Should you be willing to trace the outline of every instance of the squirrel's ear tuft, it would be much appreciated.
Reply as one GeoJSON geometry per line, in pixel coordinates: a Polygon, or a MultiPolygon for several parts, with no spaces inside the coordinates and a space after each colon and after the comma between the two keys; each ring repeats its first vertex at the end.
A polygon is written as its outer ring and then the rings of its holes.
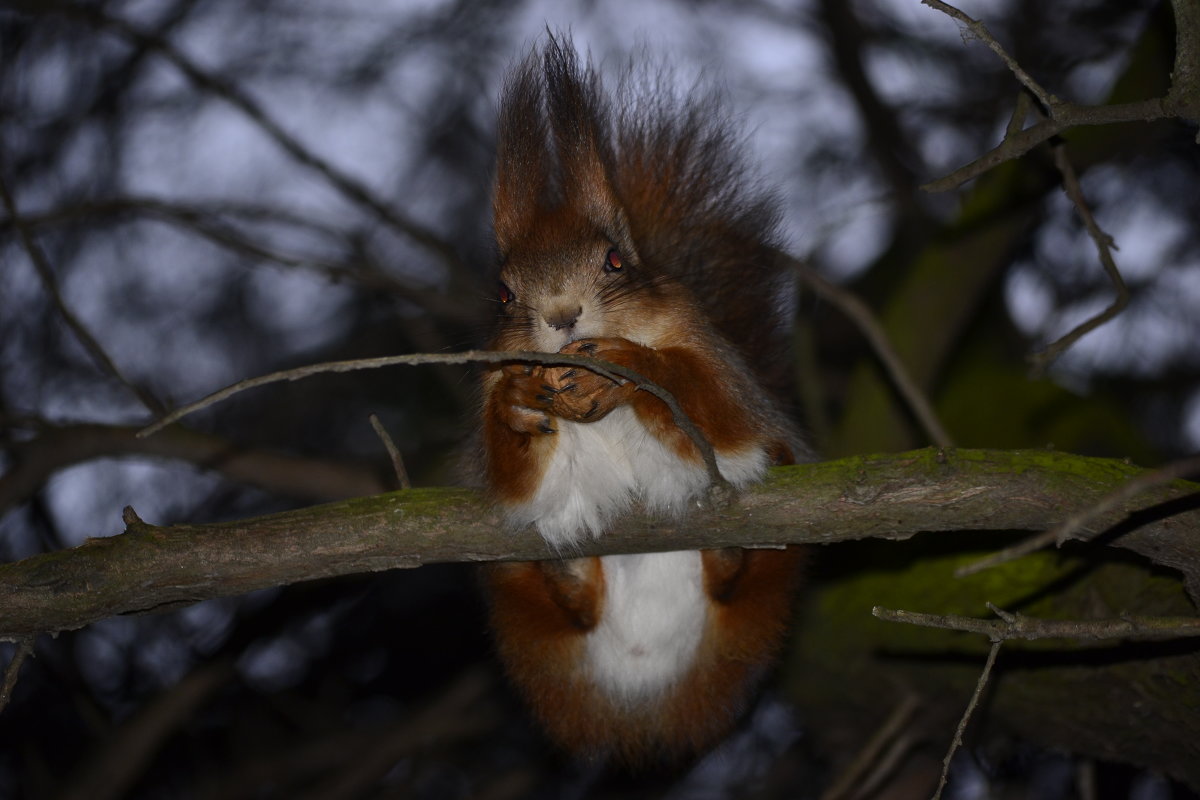
{"type": "Polygon", "coordinates": [[[612,114],[611,103],[593,69],[582,65],[571,43],[551,34],[543,49],[531,53],[512,74],[503,92],[498,129],[498,156],[493,197],[494,230],[500,253],[505,254],[536,226],[538,219],[553,207],[567,206],[613,239],[627,255],[635,255],[628,221],[612,180],[615,159],[610,128],[612,114]]]}
{"type": "Polygon", "coordinates": [[[529,55],[519,67],[512,72],[503,92],[498,127],[498,154],[493,194],[493,213],[495,234],[500,251],[507,254],[516,239],[531,228],[548,191],[550,180],[550,157],[540,58],[535,51],[529,55]]]}
{"type": "Polygon", "coordinates": [[[576,52],[569,42],[551,35],[543,53],[547,114],[556,154],[563,202],[574,207],[595,226],[606,233],[630,255],[633,251],[627,218],[614,186],[613,175],[616,159],[612,134],[613,111],[611,101],[595,71],[588,65],[582,65],[576,52]]]}

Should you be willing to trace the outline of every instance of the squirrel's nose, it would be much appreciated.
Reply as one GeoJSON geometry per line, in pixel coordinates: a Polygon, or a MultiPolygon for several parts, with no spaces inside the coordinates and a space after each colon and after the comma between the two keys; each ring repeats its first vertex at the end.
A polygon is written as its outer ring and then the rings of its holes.
{"type": "Polygon", "coordinates": [[[543,315],[546,322],[549,327],[555,330],[560,330],[573,327],[579,318],[582,312],[582,306],[575,306],[574,308],[564,309],[559,309],[543,315]]]}

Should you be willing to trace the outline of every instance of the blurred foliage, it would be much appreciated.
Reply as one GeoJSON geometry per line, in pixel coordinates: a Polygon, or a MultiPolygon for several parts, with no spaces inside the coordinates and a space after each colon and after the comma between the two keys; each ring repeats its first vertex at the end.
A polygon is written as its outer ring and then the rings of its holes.
{"type": "MultiPolygon", "coordinates": [[[[35,448],[47,426],[78,422],[136,426],[150,412],[83,347],[58,306],[69,308],[130,381],[170,407],[248,376],[315,361],[469,348],[487,336],[492,258],[487,222],[494,104],[505,71],[547,27],[567,27],[600,64],[650,57],[670,65],[685,84],[699,73],[721,83],[783,205],[794,251],[866,297],[960,446],[1053,447],[1150,463],[1196,449],[1200,436],[1200,165],[1192,127],[1180,122],[1084,128],[1064,136],[1100,224],[1115,237],[1133,300],[1121,318],[1082,339],[1044,379],[1030,379],[1024,357],[1107,304],[1112,291],[1043,147],[945,197],[918,188],[994,146],[1008,121],[1019,87],[993,54],[916,0],[548,3],[453,0],[407,3],[193,0],[11,0],[0,4],[0,175],[53,271],[49,285],[34,269],[11,217],[0,219],[0,550],[7,560],[118,531],[120,508],[129,503],[153,523],[237,518],[322,499],[228,480],[220,458],[113,453],[56,461],[35,448]],[[36,491],[7,498],[3,490],[36,462],[47,467],[36,491]]],[[[662,796],[675,778],[601,779],[548,753],[491,667],[483,616],[468,567],[442,567],[286,588],[150,617],[119,619],[39,643],[0,722],[0,796],[264,797],[277,796],[662,796]],[[206,675],[183,703],[183,676],[206,675]]],[[[390,465],[366,418],[379,413],[419,485],[449,484],[472,422],[473,375],[456,368],[406,368],[312,379],[244,394],[190,421],[240,454],[281,453],[371,467],[364,494],[390,482],[390,465]]],[[[1030,73],[1061,96],[1086,103],[1161,95],[1171,68],[1170,6],[1149,0],[1017,0],[972,8],[1030,73]]],[[[901,449],[925,443],[851,323],[804,291],[795,303],[807,346],[795,402],[827,456],[901,449]]],[[[769,768],[780,746],[817,751],[815,732],[769,705],[714,766],[706,762],[673,796],[814,796],[814,770],[769,768]]]]}

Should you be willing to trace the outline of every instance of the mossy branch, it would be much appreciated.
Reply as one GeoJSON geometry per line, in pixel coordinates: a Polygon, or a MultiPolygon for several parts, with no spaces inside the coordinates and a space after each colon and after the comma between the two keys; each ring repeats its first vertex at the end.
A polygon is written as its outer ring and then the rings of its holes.
{"type": "MultiPolygon", "coordinates": [[[[110,616],[149,611],[313,579],[441,562],[544,559],[558,556],[733,546],[774,546],[875,537],[903,539],[922,531],[1042,530],[1095,503],[1144,471],[1121,462],[1050,451],[924,450],[778,468],[730,508],[697,513],[683,522],[629,516],[600,541],[586,542],[572,553],[554,553],[531,531],[504,531],[498,514],[475,492],[459,489],[416,489],[310,507],[263,517],[214,524],[159,527],[142,521],[128,508],[124,534],[0,566],[0,638],[73,629],[110,616]]],[[[1115,526],[1113,544],[1139,552],[1155,562],[1181,571],[1194,597],[1200,594],[1200,484],[1178,481],[1149,490],[1117,506],[1087,527],[1089,535],[1115,526]]]]}

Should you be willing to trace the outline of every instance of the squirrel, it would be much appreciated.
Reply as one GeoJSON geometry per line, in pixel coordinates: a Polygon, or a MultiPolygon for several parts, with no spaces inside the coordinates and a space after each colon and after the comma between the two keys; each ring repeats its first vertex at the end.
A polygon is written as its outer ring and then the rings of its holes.
{"type": "MultiPolygon", "coordinates": [[[[778,215],[773,197],[745,179],[739,147],[715,95],[680,102],[661,79],[629,72],[616,92],[608,92],[591,65],[582,66],[572,44],[552,34],[511,73],[502,95],[493,200],[494,232],[499,258],[499,320],[489,349],[586,355],[627,367],[669,391],[714,449],[720,473],[737,488],[761,479],[767,467],[812,457],[774,398],[786,367],[783,293],[791,287],[777,237],[778,215]]],[[[503,666],[552,740],[572,753],[638,764],[698,755],[730,730],[783,641],[802,551],[727,549],[491,564],[484,573],[494,637],[503,666]]],[[[695,443],[674,424],[666,403],[628,381],[619,383],[583,368],[509,363],[485,371],[482,383],[482,471],[488,490],[512,526],[532,525],[559,554],[588,537],[602,536],[616,517],[634,508],[681,520],[704,492],[709,478],[695,443]]]]}

